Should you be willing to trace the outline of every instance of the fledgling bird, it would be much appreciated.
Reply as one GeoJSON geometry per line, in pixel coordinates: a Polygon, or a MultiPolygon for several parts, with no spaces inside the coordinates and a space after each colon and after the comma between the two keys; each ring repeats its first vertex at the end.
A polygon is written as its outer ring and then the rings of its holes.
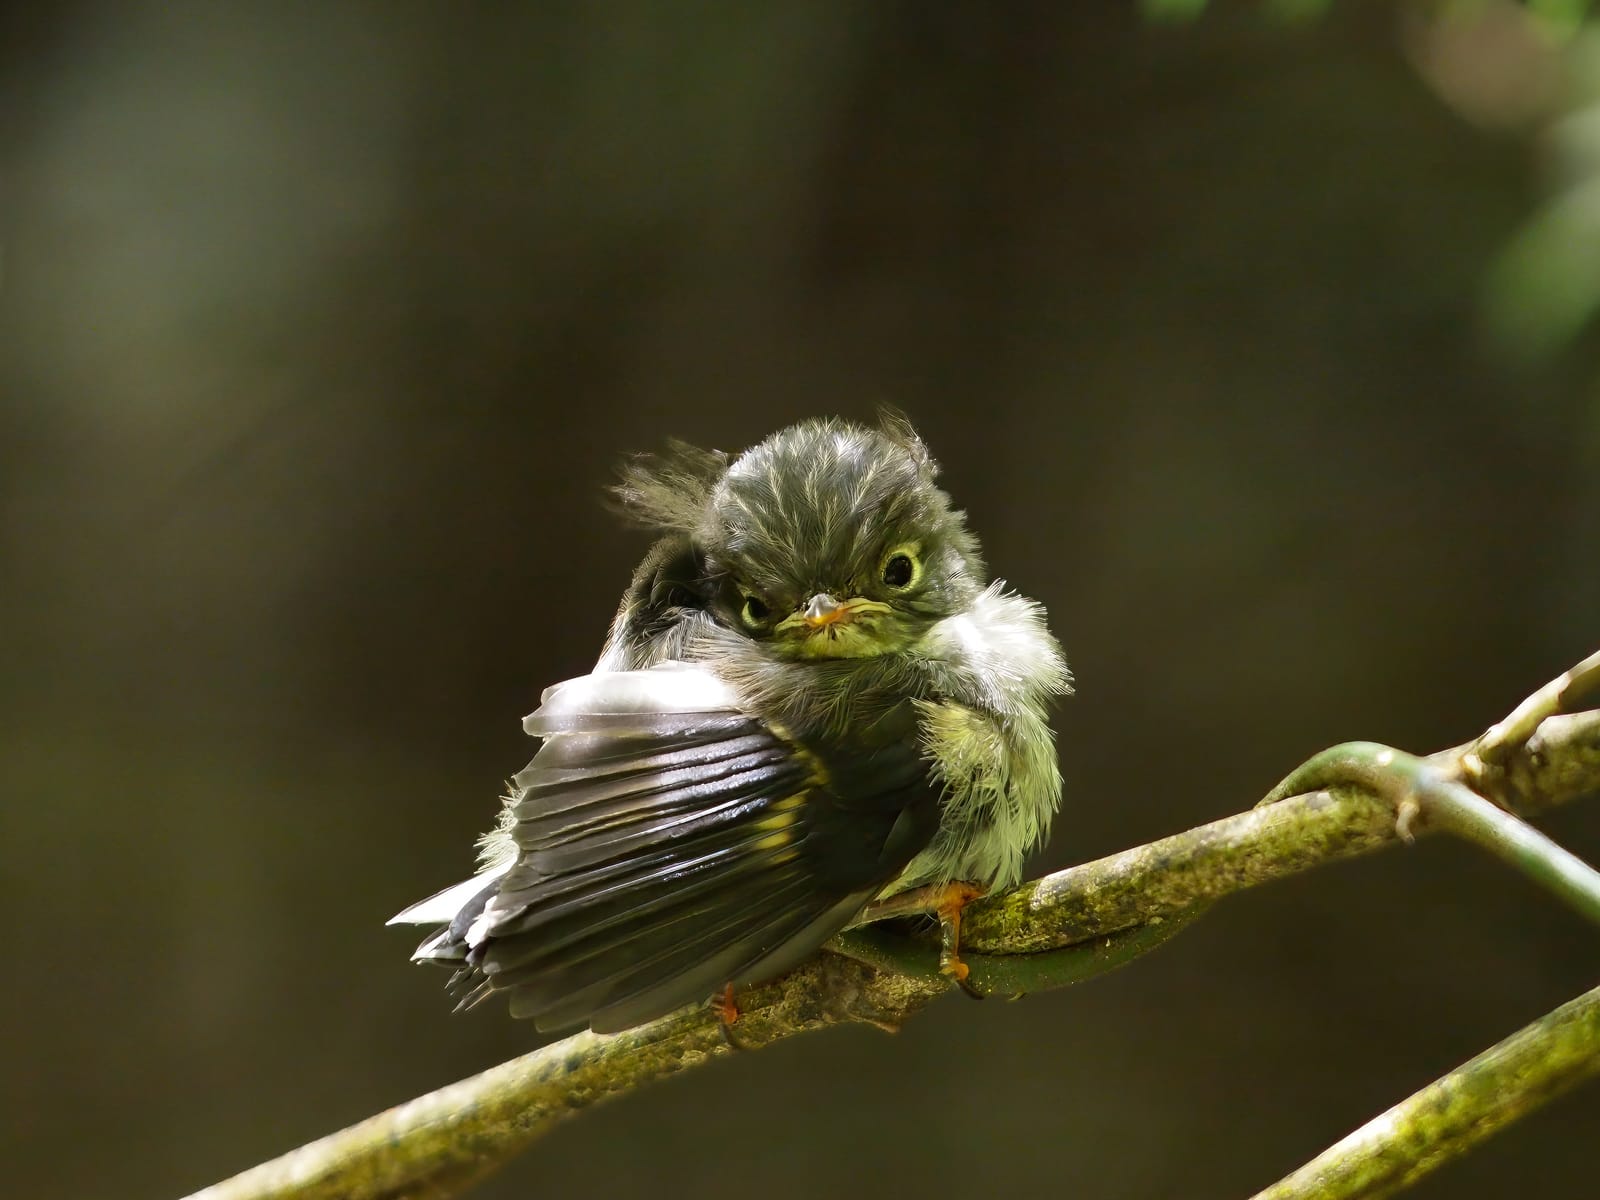
{"type": "Polygon", "coordinates": [[[947,925],[945,970],[964,979],[954,940],[961,904],[984,889],[1015,885],[1026,853],[1046,836],[1062,787],[1045,710],[1071,687],[1068,670],[1040,605],[986,580],[977,542],[936,481],[936,465],[908,422],[890,415],[876,429],[829,418],[795,424],[735,458],[678,444],[665,455],[634,460],[616,491],[627,514],[660,534],[626,591],[593,674],[551,686],[523,727],[543,744],[513,785],[474,877],[404,911],[390,923],[442,924],[413,958],[458,967],[470,1001],[504,992],[512,1013],[553,1031],[586,1023],[599,1032],[619,1031],[725,990],[778,976],[857,920],[909,908],[938,912],[947,925]]]}

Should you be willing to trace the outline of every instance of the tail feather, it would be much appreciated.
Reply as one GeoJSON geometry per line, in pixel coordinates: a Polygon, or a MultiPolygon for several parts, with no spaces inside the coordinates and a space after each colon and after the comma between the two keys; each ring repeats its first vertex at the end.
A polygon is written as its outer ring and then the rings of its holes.
{"type": "Polygon", "coordinates": [[[410,907],[393,917],[387,924],[415,924],[444,925],[422,943],[412,955],[413,961],[458,965],[465,962],[469,947],[466,938],[468,930],[498,889],[502,877],[512,865],[508,862],[448,888],[410,907]]]}

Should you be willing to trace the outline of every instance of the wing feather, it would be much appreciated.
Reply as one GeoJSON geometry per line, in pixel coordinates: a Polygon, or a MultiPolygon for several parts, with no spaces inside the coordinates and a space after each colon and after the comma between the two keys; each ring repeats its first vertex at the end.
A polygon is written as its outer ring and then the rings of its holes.
{"type": "Polygon", "coordinates": [[[814,951],[905,865],[933,834],[937,804],[907,705],[901,725],[874,721],[870,746],[803,745],[737,706],[729,688],[707,669],[675,664],[640,671],[603,673],[555,686],[524,725],[545,743],[516,780],[508,827],[519,853],[514,864],[472,896],[474,905],[424,945],[430,958],[465,963],[473,1000],[486,991],[509,993],[513,1013],[555,1030],[588,1020],[596,1030],[621,1029],[708,996],[724,985],[766,977],[814,951]]]}

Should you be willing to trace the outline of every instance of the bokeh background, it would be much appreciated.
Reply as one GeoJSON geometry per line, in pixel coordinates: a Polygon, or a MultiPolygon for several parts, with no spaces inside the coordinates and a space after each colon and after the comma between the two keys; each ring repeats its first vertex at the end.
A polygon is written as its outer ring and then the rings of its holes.
{"type": "MultiPolygon", "coordinates": [[[[999,6],[816,1],[798,6],[90,3],[8,7],[0,27],[0,644],[0,899],[8,916],[0,1022],[0,1153],[12,1195],[171,1197],[538,1044],[496,1005],[452,1016],[441,975],[407,965],[414,933],[382,925],[397,908],[463,875],[503,782],[531,753],[518,722],[547,683],[587,670],[643,542],[601,503],[619,457],[675,436],[735,451],[800,416],[902,406],[920,426],[1000,574],[1046,604],[1080,680],[1057,720],[1068,801],[1040,870],[1093,857],[1243,808],[1308,752],[1356,736],[1428,751],[1469,737],[1600,641],[1600,405],[1586,314],[1600,283],[1581,134],[1590,52],[1506,2],[1441,16],[1436,5],[1350,1],[1295,21],[1284,4],[1216,3],[1192,23],[1160,20],[1130,0],[999,6]]],[[[1229,901],[1161,953],[1092,985],[1015,1004],[943,1001],[896,1037],[842,1029],[722,1063],[582,1116],[517,1160],[482,1196],[1014,1195],[1239,1197],[1262,1186],[1427,1080],[1594,982],[1600,938],[1530,884],[1470,849],[1440,842],[1329,869],[1229,901]]],[[[1595,1089],[1543,1112],[1415,1191],[1430,1198],[1592,1194],[1595,1089]]],[[[1600,815],[1579,804],[1547,825],[1581,854],[1600,858],[1600,815]]]]}

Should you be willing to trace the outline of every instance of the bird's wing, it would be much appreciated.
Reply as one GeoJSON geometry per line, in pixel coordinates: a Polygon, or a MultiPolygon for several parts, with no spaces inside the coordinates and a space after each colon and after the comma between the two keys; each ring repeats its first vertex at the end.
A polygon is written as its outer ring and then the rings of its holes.
{"type": "Polygon", "coordinates": [[[921,753],[910,703],[874,715],[871,736],[822,746],[802,744],[782,729],[739,708],[731,692],[709,669],[672,664],[641,671],[601,673],[549,689],[524,727],[545,743],[516,781],[514,836],[519,854],[460,936],[484,987],[509,993],[512,1013],[554,1030],[587,1021],[599,1032],[626,1028],[735,984],[772,977],[814,951],[929,842],[937,821],[937,795],[921,753]]]}

